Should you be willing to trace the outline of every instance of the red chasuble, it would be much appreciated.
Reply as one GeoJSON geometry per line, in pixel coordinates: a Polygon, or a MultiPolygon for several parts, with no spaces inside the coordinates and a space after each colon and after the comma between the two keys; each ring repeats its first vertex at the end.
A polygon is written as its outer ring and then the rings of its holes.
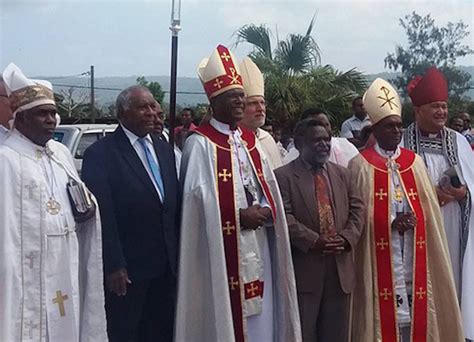
{"type": "MultiPolygon", "coordinates": [[[[231,303],[235,338],[236,342],[245,342],[243,310],[242,306],[243,300],[259,296],[263,297],[263,282],[257,281],[242,285],[239,263],[239,239],[241,227],[237,219],[239,210],[236,206],[236,199],[234,186],[233,171],[232,144],[231,137],[221,133],[209,124],[197,128],[196,132],[204,136],[212,142],[216,149],[216,162],[215,175],[217,186],[223,239],[224,243],[229,290],[231,303]]],[[[254,134],[247,130],[240,128],[242,139],[251,162],[253,171],[257,178],[264,195],[271,207],[272,214],[275,218],[275,204],[268,185],[264,178],[261,158],[256,146],[256,138],[254,134]]]]}
{"type": "MultiPolygon", "coordinates": [[[[382,341],[392,342],[399,341],[399,336],[396,309],[396,302],[391,244],[392,234],[390,212],[391,208],[390,197],[390,171],[387,166],[387,159],[379,155],[373,147],[362,151],[362,155],[373,168],[374,175],[373,196],[374,200],[372,232],[376,263],[376,282],[381,325],[382,341]]],[[[425,218],[420,200],[413,170],[413,164],[416,156],[412,151],[401,148],[401,154],[396,160],[396,167],[404,192],[412,211],[417,218],[417,224],[414,230],[413,265],[413,289],[411,342],[422,342],[427,341],[427,320],[428,316],[427,285],[427,255],[425,218]]]]}

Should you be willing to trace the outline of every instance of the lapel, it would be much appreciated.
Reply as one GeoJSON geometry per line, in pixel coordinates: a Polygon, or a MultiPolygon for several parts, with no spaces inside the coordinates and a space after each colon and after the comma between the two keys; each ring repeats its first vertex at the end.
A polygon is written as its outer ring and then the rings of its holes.
{"type": "Polygon", "coordinates": [[[308,213],[311,218],[314,227],[318,227],[319,224],[317,203],[315,193],[314,184],[314,180],[312,172],[306,168],[306,166],[300,156],[295,161],[293,166],[295,178],[296,183],[303,199],[304,205],[306,206],[308,213]]]}
{"type": "Polygon", "coordinates": [[[338,231],[338,213],[344,212],[345,208],[341,208],[344,202],[343,192],[347,190],[339,171],[332,162],[327,162],[327,167],[330,184],[330,190],[332,193],[334,215],[335,219],[336,228],[338,231]]]}
{"type": "Polygon", "coordinates": [[[117,143],[117,146],[120,151],[120,155],[124,158],[125,161],[133,171],[137,177],[143,184],[144,186],[152,192],[154,197],[161,203],[158,195],[155,189],[154,185],[147,172],[141,160],[133,147],[130,143],[130,140],[128,139],[120,125],[114,132],[114,137],[117,143]]]}

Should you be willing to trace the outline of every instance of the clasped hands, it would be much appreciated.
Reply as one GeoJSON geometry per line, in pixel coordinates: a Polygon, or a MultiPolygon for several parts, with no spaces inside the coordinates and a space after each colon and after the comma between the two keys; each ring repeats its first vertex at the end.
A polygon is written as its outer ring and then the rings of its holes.
{"type": "Polygon", "coordinates": [[[397,213],[396,217],[392,223],[392,228],[397,230],[400,234],[402,234],[408,230],[413,229],[414,229],[417,223],[417,219],[415,215],[413,213],[409,212],[410,213],[397,213]]]}
{"type": "Polygon", "coordinates": [[[339,234],[334,230],[324,233],[320,234],[318,238],[311,249],[316,252],[320,253],[324,255],[336,255],[340,254],[345,251],[349,250],[350,246],[348,242],[344,237],[339,234]]]}
{"type": "Polygon", "coordinates": [[[269,219],[271,219],[272,215],[270,208],[266,207],[262,207],[259,205],[254,205],[244,209],[240,209],[240,222],[242,229],[250,229],[254,230],[259,228],[264,225],[265,222],[269,219]]]}

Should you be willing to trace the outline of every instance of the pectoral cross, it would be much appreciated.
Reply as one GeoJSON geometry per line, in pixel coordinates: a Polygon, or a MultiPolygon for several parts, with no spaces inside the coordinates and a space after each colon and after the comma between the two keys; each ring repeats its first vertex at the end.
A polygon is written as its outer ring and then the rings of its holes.
{"type": "Polygon", "coordinates": [[[29,333],[28,335],[30,340],[34,339],[33,338],[33,331],[39,327],[39,324],[34,324],[32,320],[31,320],[26,323],[25,324],[25,328],[28,329],[29,333]]]}
{"type": "Polygon", "coordinates": [[[256,293],[255,292],[259,290],[259,287],[254,284],[255,283],[250,283],[250,288],[249,286],[246,290],[250,297],[255,297],[256,293]]]}
{"type": "Polygon", "coordinates": [[[420,300],[424,298],[423,297],[426,295],[426,291],[424,291],[423,287],[419,287],[419,291],[416,292],[416,296],[418,296],[420,300]]]}
{"type": "Polygon", "coordinates": [[[228,171],[225,167],[222,171],[223,172],[218,173],[218,177],[222,178],[223,180],[223,182],[227,182],[229,177],[230,179],[232,176],[232,174],[227,172],[228,171]]]}
{"type": "Polygon", "coordinates": [[[239,283],[239,282],[234,280],[234,277],[230,277],[229,284],[229,285],[232,291],[233,290],[234,290],[238,287],[239,283]]]}
{"type": "Polygon", "coordinates": [[[33,180],[31,180],[29,184],[24,186],[26,187],[29,192],[29,199],[32,199],[34,195],[34,190],[39,186],[37,186],[35,181],[33,180]]]}
{"type": "Polygon", "coordinates": [[[28,256],[27,254],[24,258],[29,260],[29,268],[32,269],[33,269],[34,265],[35,254],[37,253],[31,252],[30,252],[28,256]]]}
{"type": "Polygon", "coordinates": [[[380,294],[381,298],[382,296],[384,300],[388,300],[389,299],[387,298],[392,296],[392,292],[389,292],[387,288],[384,288],[384,292],[381,292],[380,294]]]}
{"type": "Polygon", "coordinates": [[[225,231],[226,235],[231,235],[233,230],[235,230],[235,226],[230,224],[230,221],[226,221],[226,225],[221,228],[225,231]]]}
{"type": "Polygon", "coordinates": [[[385,247],[389,245],[388,242],[386,242],[384,238],[381,238],[379,242],[377,242],[377,246],[380,247],[381,250],[385,250],[385,247]]]}
{"type": "Polygon", "coordinates": [[[403,199],[403,192],[401,188],[400,187],[396,187],[395,190],[395,196],[394,196],[396,201],[399,202],[401,202],[403,199]]]}
{"type": "Polygon", "coordinates": [[[60,315],[62,317],[63,317],[67,314],[65,312],[64,301],[68,299],[68,295],[62,295],[62,292],[60,291],[56,291],[56,298],[55,298],[52,300],[54,304],[58,304],[60,315]]]}
{"type": "Polygon", "coordinates": [[[375,193],[375,196],[380,198],[379,199],[379,200],[383,200],[383,197],[387,197],[388,195],[385,191],[384,193],[382,188],[380,188],[378,193],[375,193]]]}

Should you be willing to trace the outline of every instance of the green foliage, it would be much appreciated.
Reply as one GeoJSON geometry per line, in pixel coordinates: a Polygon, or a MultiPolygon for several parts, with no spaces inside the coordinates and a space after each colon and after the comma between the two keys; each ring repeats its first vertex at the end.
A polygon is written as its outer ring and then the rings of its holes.
{"type": "Polygon", "coordinates": [[[299,119],[301,112],[308,108],[313,107],[323,108],[330,117],[334,128],[338,128],[351,110],[351,102],[354,96],[363,92],[366,86],[366,79],[362,74],[354,69],[344,72],[336,70],[330,65],[320,66],[320,50],[312,35],[315,19],[313,17],[304,35],[300,34],[291,34],[284,40],[276,42],[276,49],[272,49],[271,39],[272,35],[271,31],[263,25],[248,24],[235,31],[236,40],[235,45],[246,43],[250,44],[253,48],[249,56],[257,65],[265,76],[265,97],[267,104],[267,117],[286,129],[291,130],[299,119]]]}
{"type": "Polygon", "coordinates": [[[412,13],[400,19],[400,25],[406,32],[408,43],[408,47],[396,46],[394,53],[389,53],[385,59],[385,66],[394,71],[401,71],[402,75],[393,80],[394,84],[405,94],[407,85],[414,76],[423,74],[427,68],[434,65],[441,69],[448,79],[450,90],[450,94],[456,98],[460,98],[469,88],[470,75],[460,70],[455,67],[456,59],[473,53],[474,51],[468,46],[462,44],[462,40],[470,34],[467,30],[468,26],[461,21],[454,23],[449,22],[445,27],[440,27],[435,24],[435,20],[429,14],[423,17],[413,11],[412,13]]]}
{"type": "Polygon", "coordinates": [[[148,82],[144,76],[141,76],[136,79],[137,86],[138,85],[148,88],[155,99],[157,101],[161,104],[163,104],[163,101],[165,94],[161,86],[158,82],[148,82]]]}

